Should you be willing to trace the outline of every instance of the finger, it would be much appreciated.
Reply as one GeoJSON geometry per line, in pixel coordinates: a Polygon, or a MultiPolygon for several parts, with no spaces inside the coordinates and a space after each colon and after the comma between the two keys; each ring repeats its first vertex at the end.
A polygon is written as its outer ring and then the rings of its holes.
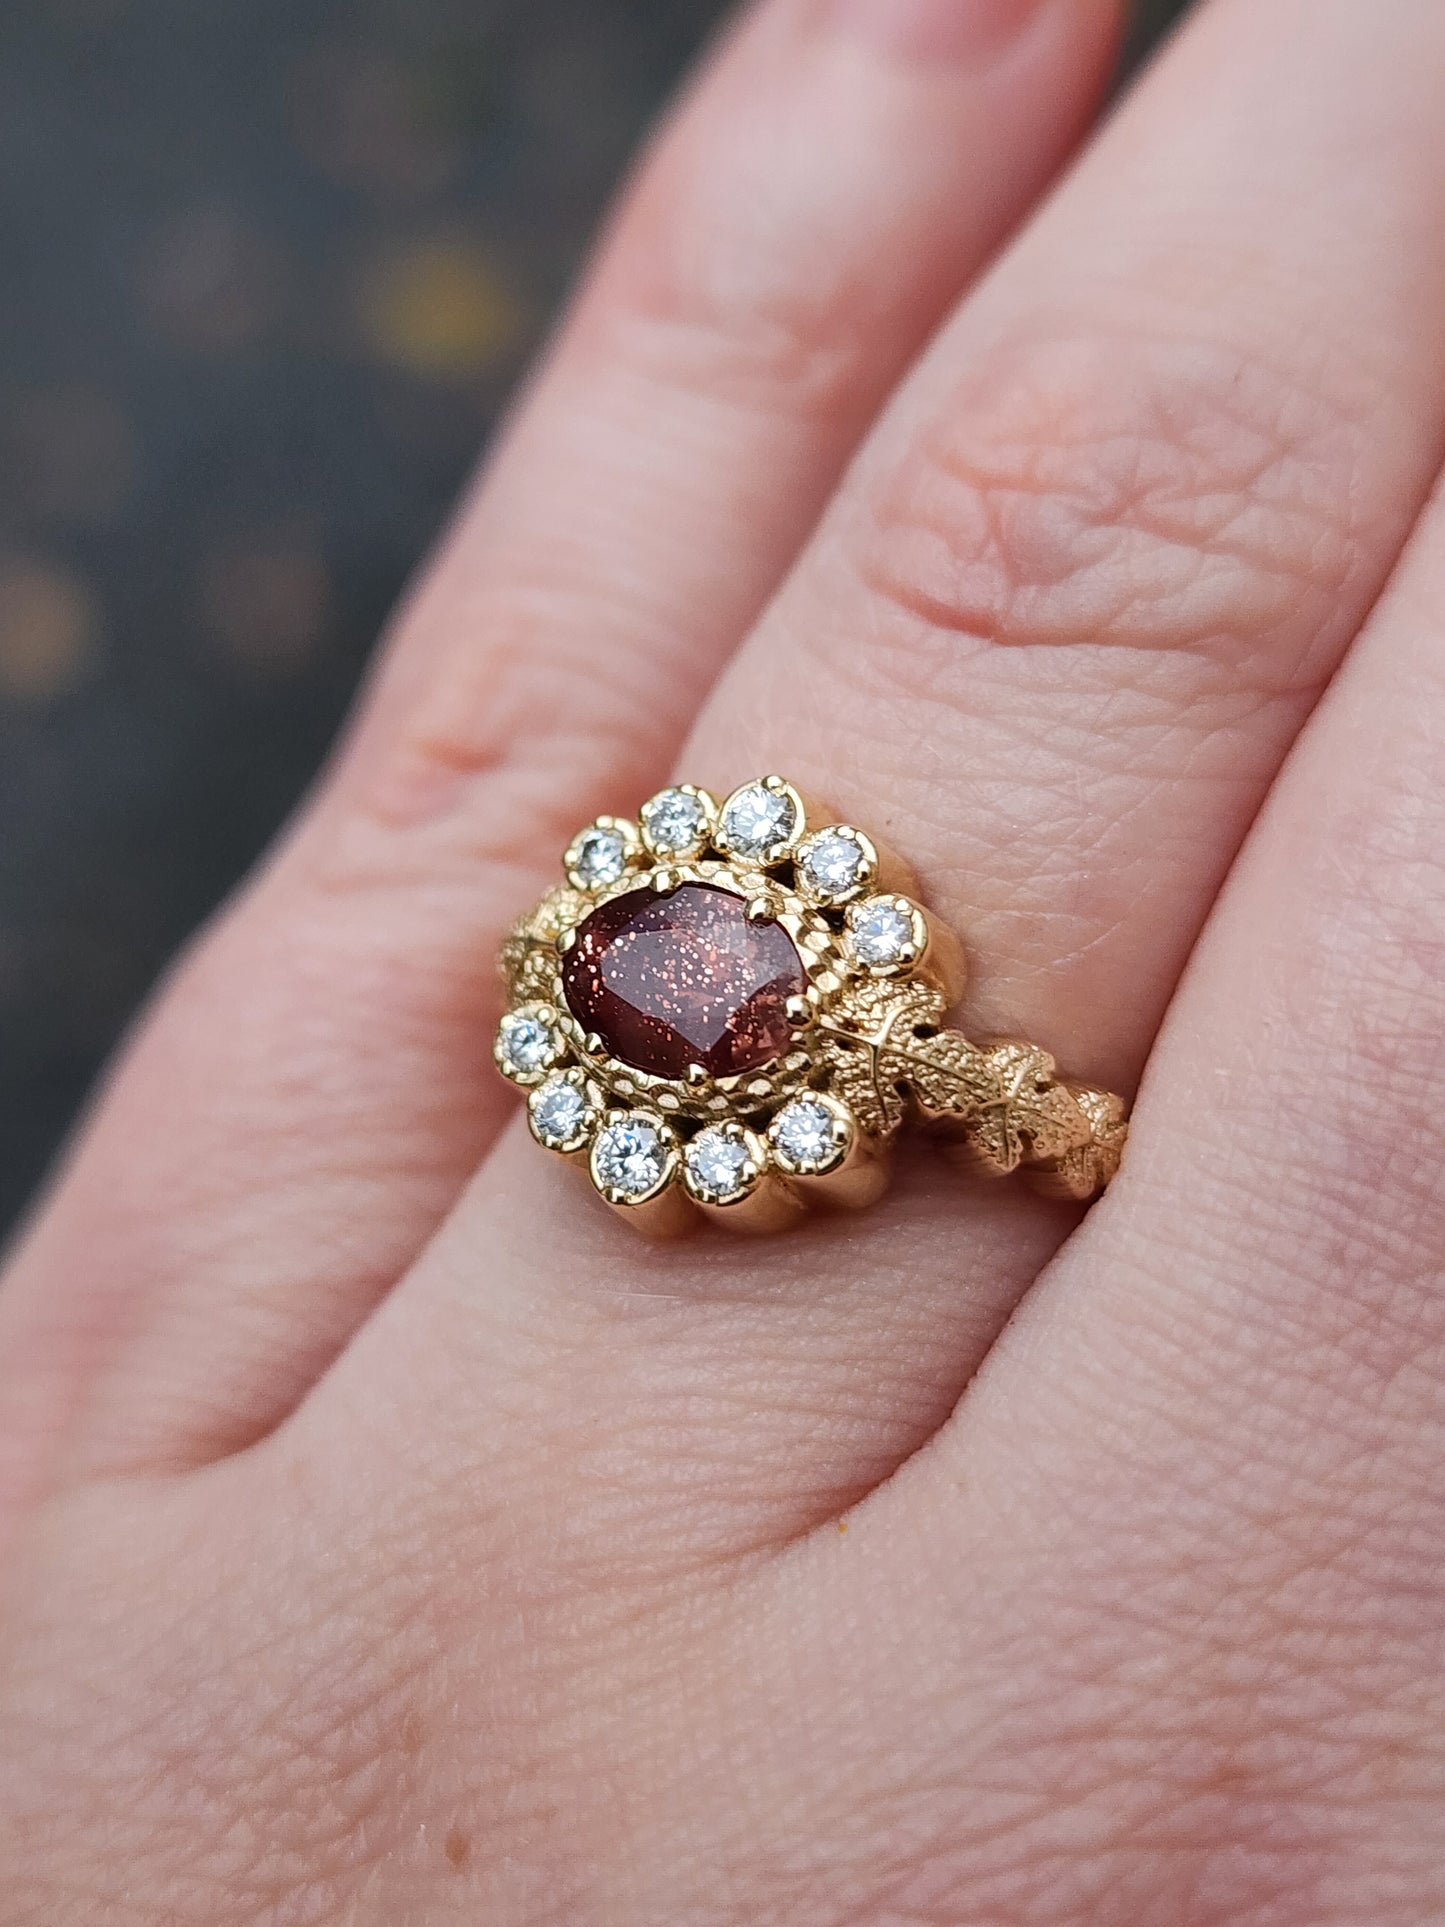
{"type": "MultiPolygon", "coordinates": [[[[1348,0],[1258,6],[1227,0],[1178,45],[1065,191],[949,330],[862,455],[829,518],[707,715],[685,767],[723,784],[776,765],[920,862],[931,899],[968,933],[979,983],[969,1022],[1034,1035],[1090,1079],[1123,1084],[1146,1047],[1179,965],[1262,791],[1387,571],[1441,457],[1444,342],[1433,320],[1445,287],[1445,155],[1433,134],[1445,15],[1410,0],[1364,15],[1348,0]]],[[[633,1476],[675,1495],[685,1466],[705,1488],[702,1530],[748,1539],[825,1517],[896,1465],[946,1414],[1005,1314],[1069,1222],[1034,1201],[959,1191],[957,1179],[919,1177],[889,1209],[847,1228],[816,1227],[788,1245],[637,1256],[519,1135],[498,1151],[438,1242],[337,1375],[401,1406],[401,1423],[457,1424],[454,1451],[522,1356],[566,1440],[606,1424],[615,1468],[631,1440],[633,1476]]]]}
{"type": "Polygon", "coordinates": [[[181,1434],[200,1452],[248,1437],[284,1410],[433,1227],[497,1120],[502,1097],[483,1068],[494,1015],[492,958],[502,929],[539,882],[561,826],[660,777],[702,691],[807,529],[859,430],[946,303],[1045,176],[1078,125],[1107,60],[1114,0],[937,0],[937,5],[783,0],[761,12],[723,53],[641,177],[566,332],[484,485],[408,608],[362,727],[299,833],[182,973],[134,1051],[10,1287],[8,1344],[43,1354],[60,1381],[42,1416],[100,1361],[125,1375],[125,1389],[97,1420],[97,1453],[144,1453],[181,1434]]]}
{"type": "MultiPolygon", "coordinates": [[[[1437,1825],[1441,1764],[1445,1394],[1445,663],[1445,504],[1436,503],[1385,602],[1289,762],[1201,942],[1152,1062],[1131,1145],[1129,1185],[1038,1284],[936,1449],[907,1470],[888,1495],[893,1571],[947,1519],[951,1545],[987,1540],[998,1585],[978,1584],[947,1632],[948,1652],[974,1650],[992,1744],[952,1754],[962,1784],[988,1784],[1002,1805],[1023,1792],[1010,1758],[1026,1758],[1033,1813],[1088,1780],[1092,1850],[1073,1870],[1081,1891],[1130,1892],[1139,1919],[1196,1918],[1148,1897],[1220,1892],[1233,1869],[1229,1920],[1269,1919],[1268,1894],[1289,1893],[1296,1917],[1344,1922],[1435,1919],[1443,1899],[1437,1825]],[[987,1625],[1007,1623],[1007,1663],[987,1625]]],[[[883,1573],[868,1604],[916,1654],[934,1706],[941,1698],[922,1603],[901,1614],[883,1573]]],[[[1009,1843],[1017,1865],[1043,1848],[1037,1824],[1009,1843]]],[[[959,1573],[934,1588],[932,1614],[964,1588],[959,1573]]],[[[906,1696],[893,1712],[912,1739],[920,1730],[906,1696]]],[[[828,1676],[851,1675],[852,1655],[831,1651],[828,1676]]],[[[1093,1915],[1059,1898],[1060,1918],[1093,1915]]]]}

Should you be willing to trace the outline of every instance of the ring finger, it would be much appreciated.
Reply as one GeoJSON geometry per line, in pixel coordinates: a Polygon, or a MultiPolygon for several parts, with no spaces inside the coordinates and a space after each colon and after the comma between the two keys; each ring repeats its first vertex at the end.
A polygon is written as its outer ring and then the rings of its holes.
{"type": "MultiPolygon", "coordinates": [[[[705,714],[683,772],[721,787],[776,765],[920,862],[932,900],[966,930],[977,964],[975,1022],[1034,1034],[1084,1076],[1114,1086],[1130,1082],[1221,877],[1279,762],[1377,593],[1437,469],[1445,423],[1445,346],[1435,322],[1445,284],[1445,159],[1434,131],[1445,19],[1423,0],[1363,11],[1350,0],[1220,0],[1150,79],[1077,176],[954,323],[871,440],[814,543],[705,714]]],[[[460,1455],[496,1448],[477,1410],[529,1415],[507,1435],[513,1463],[529,1438],[544,1466],[598,1431],[641,1486],[661,1479],[660,1543],[687,1558],[677,1499],[684,1473],[702,1531],[745,1543],[806,1527],[878,1480],[935,1427],[1068,1220],[1016,1195],[960,1198],[955,1178],[923,1177],[865,1225],[818,1225],[788,1245],[640,1254],[517,1133],[498,1150],[430,1253],[335,1374],[343,1396],[399,1401],[402,1426],[433,1431],[454,1413],[460,1455]]]]}

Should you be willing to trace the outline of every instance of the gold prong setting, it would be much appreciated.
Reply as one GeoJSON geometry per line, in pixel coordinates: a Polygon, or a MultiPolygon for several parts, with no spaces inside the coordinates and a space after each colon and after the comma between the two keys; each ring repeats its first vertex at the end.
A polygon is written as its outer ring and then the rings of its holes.
{"type": "Polygon", "coordinates": [[[722,855],[767,868],[783,863],[793,854],[805,830],[805,808],[799,792],[782,777],[772,775],[736,788],[725,801],[719,814],[716,841],[722,855]]]}
{"type": "Polygon", "coordinates": [[[754,1193],[763,1179],[770,1161],[764,1139],[734,1120],[704,1126],[686,1145],[683,1155],[683,1178],[689,1194],[698,1204],[716,1206],[739,1205],[754,1193]]]}
{"type": "Polygon", "coordinates": [[[844,946],[852,964],[871,977],[891,977],[910,970],[921,961],[928,943],[927,921],[920,907],[902,895],[888,894],[863,898],[848,905],[845,922],[844,946]]]}
{"type": "Polygon", "coordinates": [[[718,810],[716,800],[705,790],[689,783],[670,787],[656,794],[643,805],[639,818],[642,841],[653,858],[660,862],[694,860],[707,848],[716,830],[718,810]]]}
{"type": "Polygon", "coordinates": [[[638,826],[629,819],[603,815],[580,832],[566,851],[564,866],[569,881],[578,891],[593,892],[618,884],[644,860],[645,852],[638,826]]]}
{"type": "Polygon", "coordinates": [[[494,1059],[504,1076],[523,1088],[536,1086],[567,1057],[568,1049],[560,1013],[550,1004],[531,1001],[504,1015],[499,1025],[494,1047],[494,1059]]]}
{"type": "Polygon", "coordinates": [[[590,1153],[590,1167],[593,1183],[606,1202],[624,1209],[634,1209],[658,1199],[676,1177],[681,1157],[677,1137],[669,1123],[658,1113],[640,1110],[608,1112],[593,1140],[590,1153]]]}
{"type": "Polygon", "coordinates": [[[812,832],[801,842],[797,854],[797,880],[800,894],[811,904],[823,908],[840,908],[872,890],[878,874],[879,858],[875,845],[863,833],[847,825],[835,825],[812,832]]]}
{"type": "Polygon", "coordinates": [[[823,1093],[811,1091],[789,1100],[774,1117],[768,1131],[768,1144],[780,1169],[785,1175],[801,1178],[823,1178],[841,1169],[854,1145],[856,1122],[845,1104],[823,1093]]]}
{"type": "Polygon", "coordinates": [[[602,1090],[582,1069],[574,1067],[553,1073],[531,1091],[528,1102],[529,1126],[536,1141],[545,1148],[568,1157],[587,1148],[602,1120],[604,1105],[602,1090]]]}

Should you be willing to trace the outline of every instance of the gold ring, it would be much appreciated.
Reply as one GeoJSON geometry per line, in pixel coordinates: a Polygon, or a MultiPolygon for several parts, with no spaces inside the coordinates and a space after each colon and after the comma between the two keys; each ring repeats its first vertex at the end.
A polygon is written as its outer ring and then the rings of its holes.
{"type": "Polygon", "coordinates": [[[966,987],[961,943],[916,900],[916,884],[897,856],[816,806],[780,776],[740,786],[721,803],[696,785],[672,786],[649,799],[635,819],[603,816],[578,833],[564,855],[565,876],[513,930],[500,955],[508,1002],[493,1048],[499,1070],[527,1093],[530,1130],[540,1145],[585,1167],[599,1196],[643,1230],[675,1236],[707,1217],[740,1230],[778,1231],[816,1205],[865,1206],[887,1187],[891,1143],[910,1116],[945,1134],[975,1169],[1000,1176],[1020,1169],[1043,1192],[1086,1202],[1116,1173],[1128,1129],[1120,1098],[1062,1080],[1048,1052],[1015,1038],[977,1045],[943,1021],[966,987]]]}

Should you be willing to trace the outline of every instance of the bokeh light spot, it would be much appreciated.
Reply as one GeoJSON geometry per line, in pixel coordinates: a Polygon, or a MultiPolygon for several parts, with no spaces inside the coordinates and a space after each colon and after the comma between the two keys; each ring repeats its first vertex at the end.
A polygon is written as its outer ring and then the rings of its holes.
{"type": "Polygon", "coordinates": [[[285,301],[284,270],[277,248],[254,226],[225,206],[193,208],[175,216],[158,231],[140,271],[140,294],[158,331],[179,347],[198,353],[229,354],[248,346],[265,334],[275,322],[285,301]]]}
{"type": "Polygon", "coordinates": [[[136,453],[129,421],[115,398],[79,381],[15,393],[0,404],[0,415],[5,421],[6,454],[24,480],[30,506],[41,515],[84,525],[105,525],[116,518],[135,484],[136,453]]]}
{"type": "Polygon", "coordinates": [[[99,659],[102,624],[98,604],[86,584],[76,575],[50,560],[14,554],[0,556],[0,696],[19,703],[44,704],[69,693],[84,681],[99,659]]]}
{"type": "Polygon", "coordinates": [[[316,547],[285,531],[224,548],[205,558],[200,577],[202,616],[208,634],[225,654],[252,674],[283,677],[307,665],[329,632],[333,606],[333,582],[325,558],[316,547]]]}
{"type": "Polygon", "coordinates": [[[527,316],[516,294],[487,253],[469,241],[429,240],[407,245],[377,260],[363,279],[360,321],[374,353],[393,365],[422,378],[456,380],[482,373],[502,362],[527,338],[527,316]]]}
{"type": "Polygon", "coordinates": [[[386,200],[403,200],[435,193],[448,184],[460,165],[464,149],[457,136],[426,111],[426,88],[399,58],[370,46],[338,43],[311,48],[296,64],[288,77],[287,96],[297,147],[329,179],[386,200]]]}

